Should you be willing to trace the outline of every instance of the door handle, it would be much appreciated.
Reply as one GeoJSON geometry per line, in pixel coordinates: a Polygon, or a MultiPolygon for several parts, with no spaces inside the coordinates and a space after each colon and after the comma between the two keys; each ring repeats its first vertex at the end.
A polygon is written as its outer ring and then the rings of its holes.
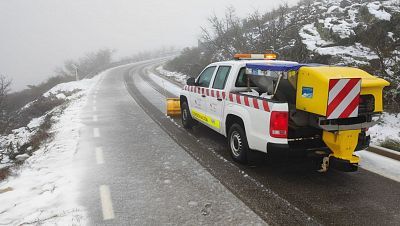
{"type": "Polygon", "coordinates": [[[207,96],[203,94],[203,95],[200,96],[205,97],[207,96]]]}
{"type": "Polygon", "coordinates": [[[218,101],[222,101],[224,99],[220,98],[217,98],[218,101]]]}

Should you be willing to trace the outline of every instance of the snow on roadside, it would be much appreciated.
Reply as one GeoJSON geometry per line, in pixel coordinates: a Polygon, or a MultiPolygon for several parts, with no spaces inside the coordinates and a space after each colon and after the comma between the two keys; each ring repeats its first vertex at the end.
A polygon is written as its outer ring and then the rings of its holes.
{"type": "MultiPolygon", "coordinates": [[[[29,142],[32,137],[38,130],[41,124],[44,122],[46,115],[36,118],[32,119],[28,124],[27,126],[12,130],[12,133],[6,136],[0,136],[0,153],[1,157],[0,162],[0,169],[13,165],[13,161],[10,161],[9,157],[7,154],[7,148],[11,148],[14,150],[18,148],[16,147],[20,147],[29,142]]],[[[15,157],[18,158],[18,156],[15,157]]]]}
{"type": "Polygon", "coordinates": [[[382,142],[387,138],[388,138],[399,141],[400,143],[400,112],[399,114],[395,114],[383,113],[379,123],[370,128],[369,131],[371,138],[372,143],[378,145],[382,142]]]}
{"type": "Polygon", "coordinates": [[[167,77],[169,77],[177,81],[183,85],[186,85],[186,80],[190,77],[186,75],[178,72],[172,72],[164,69],[163,66],[164,65],[162,65],[158,67],[157,66],[156,71],[163,75],[167,77]]]}
{"type": "Polygon", "coordinates": [[[399,161],[382,156],[371,152],[365,151],[359,151],[355,153],[360,157],[360,167],[393,180],[400,182],[400,161],[399,161]]]}
{"type": "MultiPolygon", "coordinates": [[[[58,98],[61,99],[65,99],[65,95],[64,93],[68,92],[72,92],[76,90],[86,91],[94,82],[94,80],[97,80],[97,77],[96,77],[92,79],[85,79],[78,81],[73,81],[65,83],[62,83],[55,86],[45,93],[42,95],[45,97],[49,97],[50,95],[54,95],[58,98]]],[[[71,97],[74,98],[76,97],[71,97]]]]}
{"type": "MultiPolygon", "coordinates": [[[[86,213],[85,209],[77,204],[77,190],[79,173],[74,166],[74,157],[77,146],[79,135],[79,131],[82,125],[80,121],[80,111],[87,101],[87,95],[99,79],[100,75],[93,78],[80,81],[61,84],[56,86],[47,93],[58,94],[79,89],[80,91],[70,96],[69,106],[62,113],[54,115],[56,123],[51,128],[51,133],[54,133],[54,138],[48,143],[44,145],[29,158],[24,163],[19,169],[14,170],[13,175],[0,183],[0,225],[26,225],[30,224],[61,225],[81,225],[86,223],[86,213]]],[[[38,119],[33,119],[30,124],[39,124],[38,119]]]]}
{"type": "MultiPolygon", "coordinates": [[[[37,118],[33,118],[30,123],[23,127],[18,128],[11,131],[11,133],[5,136],[0,136],[0,169],[13,165],[15,161],[9,160],[9,155],[16,154],[16,151],[21,147],[28,144],[34,135],[38,132],[39,128],[44,121],[47,115],[52,113],[56,110],[56,108],[37,118]]],[[[54,97],[58,99],[67,100],[67,101],[76,99],[85,94],[86,89],[98,78],[93,79],[87,79],[58,84],[48,91],[41,96],[50,99],[54,97]]],[[[24,111],[28,110],[39,100],[35,100],[22,107],[20,111],[24,111]]]]}
{"type": "Polygon", "coordinates": [[[149,73],[149,77],[154,81],[161,87],[162,87],[172,93],[176,95],[176,96],[180,96],[179,95],[182,89],[182,87],[180,87],[172,83],[165,79],[161,78],[161,77],[154,74],[150,72],[149,73]]]}

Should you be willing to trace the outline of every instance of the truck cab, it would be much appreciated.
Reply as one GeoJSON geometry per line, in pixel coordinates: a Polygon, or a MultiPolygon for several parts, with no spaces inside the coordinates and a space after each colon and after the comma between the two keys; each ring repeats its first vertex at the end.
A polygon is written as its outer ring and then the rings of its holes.
{"type": "MultiPolygon", "coordinates": [[[[372,116],[382,111],[379,106],[367,114],[358,113],[359,102],[356,114],[352,107],[347,117],[340,118],[337,109],[331,110],[329,115],[325,115],[329,106],[312,106],[321,102],[328,101],[330,82],[337,82],[344,83],[348,76],[338,78],[334,77],[334,73],[328,77],[326,87],[318,83],[318,78],[324,80],[324,75],[318,75],[319,71],[324,71],[325,67],[318,65],[303,65],[296,62],[275,60],[274,54],[238,54],[235,60],[212,63],[205,68],[196,79],[189,79],[180,95],[182,122],[185,128],[191,128],[197,121],[227,137],[229,148],[233,159],[239,162],[246,162],[249,151],[274,152],[305,149],[322,153],[325,170],[330,159],[335,159],[343,160],[345,166],[349,166],[346,171],[353,171],[357,168],[358,160],[353,154],[354,150],[365,148],[369,143],[369,138],[366,133],[367,128],[373,124],[372,116]],[[343,142],[348,144],[337,143],[338,138],[348,136],[353,138],[343,142]],[[315,79],[310,76],[309,68],[315,70],[315,79]],[[354,131],[342,136],[338,135],[344,131],[354,131]],[[345,148],[352,149],[350,153],[343,154],[345,148]],[[331,149],[338,149],[339,154],[331,149]],[[339,116],[330,116],[335,113],[339,116]]],[[[375,105],[379,105],[382,100],[379,94],[384,86],[389,84],[385,81],[377,78],[375,83],[366,86],[363,96],[374,97],[375,105]],[[379,87],[371,91],[371,87],[379,87]]],[[[359,100],[362,78],[352,78],[356,84],[352,91],[359,100]],[[357,83],[360,90],[356,94],[357,90],[357,83]]],[[[345,70],[341,76],[351,72],[345,70]]],[[[341,95],[348,95],[342,91],[341,95]]],[[[340,69],[331,68],[331,71],[340,69]]]]}

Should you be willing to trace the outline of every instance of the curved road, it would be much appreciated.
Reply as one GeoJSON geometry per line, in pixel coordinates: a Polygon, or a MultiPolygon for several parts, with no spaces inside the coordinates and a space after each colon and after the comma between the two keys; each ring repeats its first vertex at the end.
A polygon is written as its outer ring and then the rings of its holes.
{"type": "Polygon", "coordinates": [[[373,224],[396,225],[400,220],[400,187],[399,183],[362,169],[354,173],[345,173],[332,171],[325,175],[315,173],[312,161],[302,157],[284,156],[263,158],[266,156],[254,156],[254,161],[248,166],[239,165],[231,161],[223,137],[202,126],[197,126],[191,131],[187,131],[182,128],[178,119],[171,119],[165,116],[165,96],[172,95],[147,78],[147,71],[166,60],[160,59],[123,66],[109,70],[91,96],[89,103],[83,111],[82,120],[85,126],[81,133],[78,152],[81,160],[80,164],[86,171],[83,184],[81,202],[88,210],[91,224],[121,225],[174,224],[270,224],[276,225],[289,224],[313,225],[324,224],[373,224]]]}

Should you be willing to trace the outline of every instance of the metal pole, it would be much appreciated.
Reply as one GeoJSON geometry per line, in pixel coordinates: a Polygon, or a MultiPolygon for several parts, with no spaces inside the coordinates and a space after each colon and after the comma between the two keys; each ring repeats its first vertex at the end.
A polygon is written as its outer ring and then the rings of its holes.
{"type": "Polygon", "coordinates": [[[76,81],[79,81],[78,70],[77,66],[75,69],[76,81]]]}
{"type": "Polygon", "coordinates": [[[75,64],[72,64],[72,65],[75,69],[75,73],[76,81],[79,81],[78,68],[75,64]]]}

